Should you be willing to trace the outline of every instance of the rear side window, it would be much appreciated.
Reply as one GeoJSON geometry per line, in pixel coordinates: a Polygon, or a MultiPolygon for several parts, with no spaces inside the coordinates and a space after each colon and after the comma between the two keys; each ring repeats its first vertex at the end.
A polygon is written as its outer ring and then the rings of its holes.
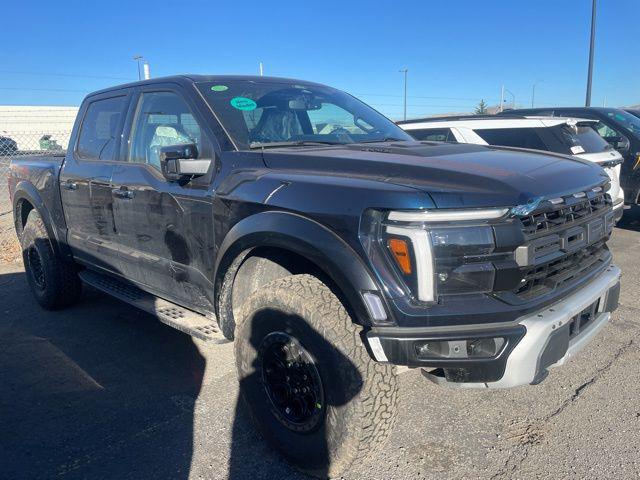
{"type": "Polygon", "coordinates": [[[585,153],[599,153],[611,149],[611,146],[600,136],[596,130],[589,125],[580,125],[572,126],[565,124],[549,128],[559,142],[558,149],[552,148],[550,149],[559,153],[575,155],[585,153]]]}
{"type": "Polygon", "coordinates": [[[490,145],[505,146],[542,150],[549,150],[534,128],[513,128],[509,129],[478,129],[473,131],[490,145]]]}
{"type": "Polygon", "coordinates": [[[116,141],[118,130],[126,105],[126,96],[120,96],[96,101],[89,104],[81,126],[77,147],[77,154],[79,158],[87,160],[116,160],[116,141]]]}
{"type": "Polygon", "coordinates": [[[407,130],[407,132],[417,140],[425,141],[448,142],[458,142],[450,128],[440,128],[438,129],[423,129],[407,130]]]}

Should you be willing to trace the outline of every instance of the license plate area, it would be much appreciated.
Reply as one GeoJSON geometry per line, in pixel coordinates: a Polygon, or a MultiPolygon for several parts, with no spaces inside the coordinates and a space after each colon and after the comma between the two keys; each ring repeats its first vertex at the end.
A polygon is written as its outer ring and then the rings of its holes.
{"type": "Polygon", "coordinates": [[[570,340],[576,337],[595,320],[599,312],[602,298],[600,298],[572,318],[569,323],[569,338],[570,340]]]}

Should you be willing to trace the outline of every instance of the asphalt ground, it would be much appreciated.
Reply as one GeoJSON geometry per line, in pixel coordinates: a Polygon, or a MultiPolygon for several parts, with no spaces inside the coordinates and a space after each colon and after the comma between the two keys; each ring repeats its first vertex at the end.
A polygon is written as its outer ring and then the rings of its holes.
{"type": "MultiPolygon", "coordinates": [[[[211,346],[194,340],[117,301],[88,290],[81,305],[62,312],[43,312],[33,301],[19,263],[0,266],[0,478],[177,479],[303,479],[264,444],[252,426],[246,410],[237,401],[238,390],[231,345],[211,346]]],[[[435,386],[414,370],[401,374],[400,411],[396,428],[384,451],[350,471],[348,479],[480,478],[484,479],[565,478],[629,479],[640,477],[640,290],[637,282],[640,276],[640,209],[627,210],[610,243],[616,261],[623,271],[620,307],[598,337],[563,368],[553,370],[543,384],[502,391],[460,390],[435,386]]]]}

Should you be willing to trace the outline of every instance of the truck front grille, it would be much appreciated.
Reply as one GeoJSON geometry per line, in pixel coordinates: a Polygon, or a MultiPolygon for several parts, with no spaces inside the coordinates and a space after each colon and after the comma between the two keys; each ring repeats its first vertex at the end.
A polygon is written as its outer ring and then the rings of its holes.
{"type": "Polygon", "coordinates": [[[522,274],[520,285],[511,292],[521,301],[529,301],[572,285],[609,264],[611,255],[605,243],[611,233],[614,219],[611,200],[604,187],[581,192],[544,202],[534,211],[520,218],[526,242],[516,250],[515,257],[522,274]]]}
{"type": "Polygon", "coordinates": [[[577,281],[595,271],[606,266],[609,262],[610,254],[603,241],[570,254],[562,256],[550,262],[526,270],[521,285],[514,292],[516,296],[522,300],[531,300],[577,281]]]}
{"type": "Polygon", "coordinates": [[[612,202],[608,194],[604,193],[604,188],[599,187],[599,191],[579,192],[575,194],[553,199],[558,203],[552,203],[552,201],[548,201],[540,208],[528,215],[521,217],[524,232],[526,236],[532,236],[542,232],[549,232],[577,222],[581,219],[591,216],[596,212],[603,212],[612,206],[612,202]]]}

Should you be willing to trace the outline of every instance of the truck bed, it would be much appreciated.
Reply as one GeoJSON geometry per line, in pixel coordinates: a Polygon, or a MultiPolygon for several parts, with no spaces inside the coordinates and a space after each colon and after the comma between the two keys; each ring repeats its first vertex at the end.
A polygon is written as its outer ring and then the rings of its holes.
{"type": "Polygon", "coordinates": [[[0,213],[9,212],[6,216],[11,217],[10,213],[13,209],[13,200],[17,185],[22,182],[30,183],[37,191],[42,202],[48,209],[53,218],[62,218],[62,207],[58,182],[58,175],[64,161],[64,152],[58,152],[49,154],[17,156],[10,157],[8,180],[9,196],[0,197],[0,213]]]}

